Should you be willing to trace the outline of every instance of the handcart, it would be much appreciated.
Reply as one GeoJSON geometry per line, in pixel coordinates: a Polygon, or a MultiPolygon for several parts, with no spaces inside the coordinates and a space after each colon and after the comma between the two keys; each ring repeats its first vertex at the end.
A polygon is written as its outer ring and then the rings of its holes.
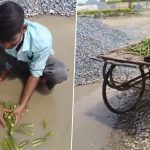
{"type": "Polygon", "coordinates": [[[125,50],[126,47],[111,51],[107,53],[93,56],[91,58],[95,60],[104,62],[103,69],[103,82],[102,93],[104,102],[107,107],[111,112],[119,114],[125,113],[135,109],[138,103],[143,97],[144,92],[147,87],[148,92],[150,92],[149,82],[150,76],[150,62],[145,62],[143,57],[141,56],[137,56],[125,50]]]}

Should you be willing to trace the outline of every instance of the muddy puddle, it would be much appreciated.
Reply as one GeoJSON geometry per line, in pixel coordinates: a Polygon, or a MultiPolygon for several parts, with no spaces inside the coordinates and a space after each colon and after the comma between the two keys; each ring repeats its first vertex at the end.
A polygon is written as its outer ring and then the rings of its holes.
{"type": "Polygon", "coordinates": [[[112,114],[106,107],[103,102],[101,91],[101,83],[97,84],[93,84],[84,86],[81,86],[75,87],[75,96],[74,117],[74,133],[73,150],[77,150],[75,149],[82,150],[84,149],[89,150],[102,150],[100,149],[112,150],[112,148],[109,144],[112,137],[111,136],[113,129],[114,124],[116,119],[116,115],[112,114]]]}
{"type": "MultiPolygon", "coordinates": [[[[57,85],[52,93],[44,94],[41,92],[36,91],[32,97],[29,104],[29,112],[25,113],[20,123],[34,123],[35,127],[30,129],[35,132],[33,137],[20,135],[19,133],[14,135],[19,143],[25,139],[31,140],[43,136],[52,130],[54,133],[54,135],[50,137],[48,142],[36,148],[30,147],[26,149],[35,149],[40,150],[42,149],[47,150],[51,149],[54,150],[58,150],[61,146],[61,150],[70,150],[71,145],[71,132],[72,110],[73,84],[73,73],[74,47],[75,25],[75,18],[70,18],[55,16],[43,16],[41,17],[36,17],[30,20],[36,21],[48,27],[52,34],[53,38],[53,45],[55,52],[56,57],[58,58],[66,64],[69,70],[69,77],[67,81],[59,85],[57,85]],[[42,122],[43,118],[47,118],[48,122],[48,126],[47,129],[43,129],[42,122]]],[[[4,81],[4,82],[0,84],[0,101],[11,101],[17,102],[19,98],[23,85],[20,79],[15,78],[4,81]]],[[[1,140],[6,133],[4,129],[0,128],[0,138],[1,140]]]]}

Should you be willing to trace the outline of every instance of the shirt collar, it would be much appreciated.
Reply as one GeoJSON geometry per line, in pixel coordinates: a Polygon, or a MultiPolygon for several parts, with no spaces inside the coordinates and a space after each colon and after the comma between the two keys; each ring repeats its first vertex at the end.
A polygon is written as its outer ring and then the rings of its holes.
{"type": "Polygon", "coordinates": [[[29,28],[27,28],[26,32],[24,34],[24,41],[22,46],[19,51],[29,51],[31,48],[31,44],[32,46],[31,41],[31,36],[29,30],[29,28]]]}

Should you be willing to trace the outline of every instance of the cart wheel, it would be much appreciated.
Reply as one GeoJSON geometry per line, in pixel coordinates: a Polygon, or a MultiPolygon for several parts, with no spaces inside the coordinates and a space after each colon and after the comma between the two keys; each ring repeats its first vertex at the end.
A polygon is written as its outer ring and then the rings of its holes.
{"type": "Polygon", "coordinates": [[[112,112],[118,114],[122,114],[129,111],[134,109],[139,101],[142,97],[144,92],[145,86],[145,76],[144,72],[142,68],[132,68],[125,66],[119,66],[111,65],[104,77],[103,88],[102,90],[104,102],[108,109],[112,112]]]}

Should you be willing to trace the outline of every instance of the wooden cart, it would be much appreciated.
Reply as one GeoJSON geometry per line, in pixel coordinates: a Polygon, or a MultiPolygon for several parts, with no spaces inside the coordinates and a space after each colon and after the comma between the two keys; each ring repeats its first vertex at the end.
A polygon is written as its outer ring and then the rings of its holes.
{"type": "MultiPolygon", "coordinates": [[[[120,114],[125,113],[136,108],[137,104],[142,98],[146,87],[149,86],[150,84],[148,83],[150,78],[150,63],[148,62],[144,62],[144,58],[140,56],[136,56],[133,54],[126,51],[124,47],[120,49],[114,50],[105,54],[98,55],[92,56],[92,59],[104,62],[103,69],[103,85],[102,90],[103,98],[104,102],[108,109],[114,113],[120,114]]],[[[150,92],[150,88],[148,87],[148,91],[150,92]]]]}

